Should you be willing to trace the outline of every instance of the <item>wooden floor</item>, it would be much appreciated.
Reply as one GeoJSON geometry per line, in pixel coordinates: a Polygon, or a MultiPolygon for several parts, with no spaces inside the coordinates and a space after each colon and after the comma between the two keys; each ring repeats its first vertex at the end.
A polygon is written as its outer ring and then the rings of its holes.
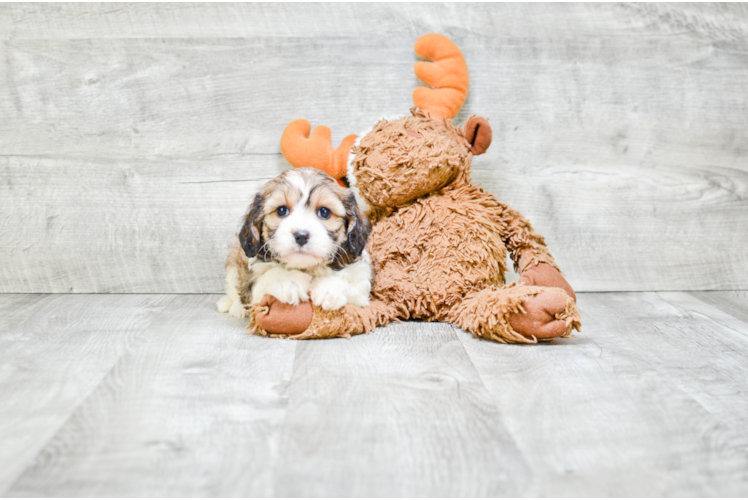
{"type": "Polygon", "coordinates": [[[0,493],[9,496],[297,496],[607,495],[746,496],[748,488],[748,292],[580,293],[585,330],[573,338],[538,346],[509,346],[478,340],[448,324],[404,323],[351,339],[291,342],[244,335],[241,321],[214,312],[215,295],[0,295],[0,493]]]}

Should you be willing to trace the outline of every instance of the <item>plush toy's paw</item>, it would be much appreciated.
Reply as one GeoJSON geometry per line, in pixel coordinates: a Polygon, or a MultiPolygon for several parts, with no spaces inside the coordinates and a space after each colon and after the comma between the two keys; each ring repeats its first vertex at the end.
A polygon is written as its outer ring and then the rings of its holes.
{"type": "Polygon", "coordinates": [[[551,266],[546,264],[540,264],[523,272],[519,280],[520,284],[531,286],[553,287],[563,289],[576,303],[576,295],[572,288],[560,272],[551,266]]]}
{"type": "Polygon", "coordinates": [[[296,335],[305,331],[311,323],[313,318],[313,308],[310,302],[301,302],[296,305],[285,303],[273,296],[269,295],[265,295],[259,305],[263,309],[255,315],[255,321],[260,328],[271,334],[285,336],[296,335]]]}
{"type": "Polygon", "coordinates": [[[579,314],[575,304],[569,300],[569,296],[563,291],[559,289],[547,289],[537,294],[526,297],[521,304],[525,312],[517,312],[509,316],[509,323],[515,331],[529,338],[534,337],[538,339],[548,339],[568,335],[572,328],[579,330],[579,314]]]}
{"type": "Polygon", "coordinates": [[[368,307],[359,307],[348,304],[337,310],[327,311],[309,302],[302,302],[297,305],[284,304],[274,297],[266,295],[259,304],[252,306],[253,314],[248,327],[249,333],[275,337],[283,337],[293,339],[318,339],[340,337],[348,338],[354,335],[371,332],[376,326],[388,323],[397,312],[394,308],[378,301],[372,301],[368,307]]]}
{"type": "Polygon", "coordinates": [[[316,279],[311,283],[310,294],[311,300],[314,305],[318,306],[327,311],[335,310],[339,309],[347,304],[347,292],[348,284],[344,279],[334,277],[316,279]]]}
{"type": "Polygon", "coordinates": [[[287,304],[293,305],[297,305],[301,302],[309,300],[308,292],[311,282],[311,276],[306,273],[298,272],[291,272],[287,278],[281,279],[271,285],[267,290],[267,294],[272,295],[280,301],[287,304]]]}

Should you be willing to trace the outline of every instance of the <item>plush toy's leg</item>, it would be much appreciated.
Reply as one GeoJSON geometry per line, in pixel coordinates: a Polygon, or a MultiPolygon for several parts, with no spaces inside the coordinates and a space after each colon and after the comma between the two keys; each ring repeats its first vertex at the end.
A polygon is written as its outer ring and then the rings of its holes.
{"type": "Polygon", "coordinates": [[[450,311],[448,320],[475,335],[505,343],[533,343],[558,337],[569,337],[573,328],[579,330],[581,326],[579,313],[574,300],[563,290],[559,288],[539,287],[513,283],[505,287],[490,287],[467,295],[461,303],[450,311]]]}
{"type": "Polygon", "coordinates": [[[337,310],[327,311],[308,302],[302,302],[295,306],[282,303],[272,296],[266,295],[261,302],[253,307],[250,314],[249,333],[266,336],[296,339],[314,339],[350,336],[368,332],[379,326],[389,323],[396,315],[395,309],[381,301],[373,301],[366,307],[347,305],[337,310]]]}

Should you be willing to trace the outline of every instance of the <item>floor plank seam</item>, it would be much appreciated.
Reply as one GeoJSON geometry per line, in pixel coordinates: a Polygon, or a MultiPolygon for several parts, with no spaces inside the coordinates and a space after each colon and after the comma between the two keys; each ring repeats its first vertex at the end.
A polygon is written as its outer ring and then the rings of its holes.
{"type": "MultiPolygon", "coordinates": [[[[39,456],[50,444],[54,442],[61,430],[67,425],[80,409],[87,403],[100,387],[102,383],[115,369],[125,356],[130,355],[134,348],[132,349],[127,349],[122,352],[91,389],[69,413],[54,430],[49,439],[39,446],[33,457],[19,474],[8,483],[9,485],[5,490],[0,493],[3,496],[14,488],[19,479],[29,470],[33,468],[39,456]]],[[[144,334],[163,313],[176,298],[175,298],[167,304],[156,314],[151,319],[140,331],[139,334],[144,334]]],[[[63,295],[76,295],[74,294],[60,294],[63,295]]],[[[47,294],[53,296],[59,294],[47,294]]],[[[136,338],[135,344],[138,343],[136,338]]]]}
{"type": "MultiPolygon", "coordinates": [[[[707,315],[703,315],[711,321],[733,332],[743,339],[748,340],[748,333],[738,330],[714,317],[707,315]]],[[[729,313],[722,311],[714,306],[692,296],[694,300],[696,300],[703,304],[705,307],[713,309],[722,314],[729,316],[735,320],[746,325],[746,330],[748,331],[748,323],[743,322],[741,319],[729,314],[729,313]]],[[[679,305],[675,304],[666,298],[660,293],[657,293],[658,298],[678,309],[688,313],[690,318],[694,314],[701,314],[694,310],[686,309],[679,305]]],[[[677,292],[680,293],[689,293],[687,292],[677,292]]],[[[669,293],[676,293],[674,292],[666,292],[669,293]]]]}
{"type": "Polygon", "coordinates": [[[283,421],[278,430],[278,443],[277,454],[272,459],[273,462],[270,466],[271,472],[271,491],[269,496],[276,497],[276,478],[278,475],[278,469],[282,461],[282,454],[284,450],[284,442],[287,434],[289,409],[291,406],[291,400],[290,391],[299,358],[298,354],[299,340],[281,339],[274,339],[283,342],[294,342],[293,361],[288,382],[285,386],[284,390],[286,399],[286,402],[284,410],[283,421]]]}

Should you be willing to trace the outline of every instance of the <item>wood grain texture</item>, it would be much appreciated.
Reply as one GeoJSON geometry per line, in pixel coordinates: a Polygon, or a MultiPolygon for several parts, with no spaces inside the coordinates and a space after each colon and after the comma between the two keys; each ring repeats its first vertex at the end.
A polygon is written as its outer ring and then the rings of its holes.
{"type": "Polygon", "coordinates": [[[347,340],[314,341],[299,343],[293,378],[289,387],[289,408],[285,424],[280,460],[275,474],[276,494],[283,497],[310,496],[333,497],[366,496],[517,496],[527,493],[530,463],[525,462],[503,425],[501,413],[497,411],[450,325],[410,322],[377,329],[376,333],[347,340]]]}
{"type": "Polygon", "coordinates": [[[87,291],[145,293],[155,288],[172,292],[219,291],[223,288],[223,264],[229,245],[258,186],[275,176],[267,173],[280,160],[279,156],[237,157],[213,161],[168,160],[132,162],[105,160],[78,162],[71,160],[42,159],[30,165],[23,160],[0,158],[0,171],[8,174],[10,196],[0,197],[0,238],[3,243],[18,250],[4,255],[0,276],[0,289],[20,287],[34,291],[81,292],[87,291]],[[251,160],[265,176],[241,171],[251,160]],[[19,199],[31,200],[27,203],[18,203],[19,199]]]}
{"type": "Polygon", "coordinates": [[[692,292],[690,295],[714,307],[743,322],[748,323],[748,291],[727,291],[723,292],[715,291],[709,292],[692,292]]]}
{"type": "Polygon", "coordinates": [[[99,295],[0,295],[0,423],[0,495],[4,492],[38,454],[107,375],[122,356],[137,345],[144,330],[174,297],[139,295],[113,296],[99,295]]]}
{"type": "Polygon", "coordinates": [[[416,37],[428,31],[440,31],[450,36],[467,32],[490,37],[553,37],[573,32],[579,36],[599,36],[602,30],[612,35],[630,34],[635,31],[644,30],[673,34],[689,31],[714,39],[738,40],[748,34],[748,9],[743,5],[708,5],[632,4],[602,5],[568,4],[497,5],[489,9],[478,4],[456,3],[435,3],[369,4],[363,5],[324,3],[313,5],[272,5],[256,3],[218,3],[186,3],[139,5],[116,3],[76,5],[4,4],[0,13],[0,32],[2,39],[139,38],[206,38],[288,37],[309,38],[324,36],[383,36],[408,34],[416,37]]]}
{"type": "Polygon", "coordinates": [[[279,432],[283,424],[296,343],[245,335],[241,321],[216,312],[214,304],[219,296],[183,295],[174,298],[169,307],[150,325],[140,346],[121,358],[8,491],[8,496],[267,496],[272,494],[272,464],[277,455],[279,432]]]}
{"type": "MultiPolygon", "coordinates": [[[[483,341],[447,324],[412,322],[392,325],[352,339],[293,342],[245,335],[242,322],[214,311],[215,295],[0,295],[0,495],[8,496],[610,496],[748,496],[748,322],[726,311],[714,292],[707,301],[686,292],[578,294],[586,327],[574,338],[536,346],[512,346],[483,341]]],[[[739,308],[741,293],[730,293],[728,307],[739,308]]]]}
{"type": "Polygon", "coordinates": [[[743,4],[400,5],[140,4],[0,4],[0,80],[8,91],[0,94],[0,244],[4,265],[0,269],[0,292],[219,292],[222,287],[221,266],[228,239],[256,187],[288,166],[279,155],[279,139],[285,124],[300,116],[333,129],[333,141],[371,126],[379,116],[406,113],[414,86],[412,42],[421,34],[436,31],[452,37],[465,53],[471,72],[471,93],[458,121],[473,113],[490,118],[494,133],[493,147],[473,163],[474,179],[532,220],[577,290],[723,290],[748,288],[748,165],[745,160],[748,149],[748,8],[743,4]]]}
{"type": "Polygon", "coordinates": [[[686,294],[674,293],[579,294],[579,301],[585,321],[583,332],[568,340],[529,349],[518,346],[499,346],[460,335],[466,349],[527,461],[534,464],[535,482],[542,496],[741,496],[748,494],[748,440],[744,431],[748,414],[748,336],[748,325],[686,294]]]}

